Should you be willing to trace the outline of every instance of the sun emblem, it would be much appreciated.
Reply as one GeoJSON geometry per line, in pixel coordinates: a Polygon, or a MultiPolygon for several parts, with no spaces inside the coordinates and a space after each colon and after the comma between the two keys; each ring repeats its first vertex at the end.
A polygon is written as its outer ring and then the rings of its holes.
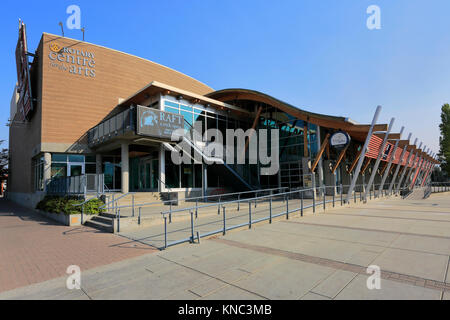
{"type": "Polygon", "coordinates": [[[52,43],[51,45],[50,43],[50,50],[56,53],[60,52],[61,51],[61,47],[57,44],[56,43],[52,43]]]}

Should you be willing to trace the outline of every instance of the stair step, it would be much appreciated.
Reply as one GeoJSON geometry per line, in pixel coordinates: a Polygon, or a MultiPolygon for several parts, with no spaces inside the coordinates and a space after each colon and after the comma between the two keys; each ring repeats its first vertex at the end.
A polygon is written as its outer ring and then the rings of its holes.
{"type": "Polygon", "coordinates": [[[98,222],[99,222],[112,225],[113,221],[113,218],[112,217],[100,216],[96,216],[91,219],[92,220],[98,222]]]}
{"type": "Polygon", "coordinates": [[[85,225],[96,229],[104,231],[109,233],[113,233],[113,226],[110,224],[108,224],[97,221],[90,220],[85,223],[85,225]]]}

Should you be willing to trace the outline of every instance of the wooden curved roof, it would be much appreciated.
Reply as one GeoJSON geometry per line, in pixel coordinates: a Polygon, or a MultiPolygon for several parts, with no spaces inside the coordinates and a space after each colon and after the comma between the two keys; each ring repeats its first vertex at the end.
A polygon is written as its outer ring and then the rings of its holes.
{"type": "MultiPolygon", "coordinates": [[[[268,95],[254,90],[242,89],[226,89],[207,94],[206,96],[216,100],[232,104],[237,101],[242,100],[252,101],[266,104],[276,108],[298,119],[306,121],[310,123],[325,127],[339,130],[343,130],[349,133],[352,138],[359,141],[363,141],[366,139],[370,126],[371,125],[358,124],[345,117],[332,116],[306,111],[268,95]]],[[[387,124],[379,124],[375,126],[374,131],[385,131],[389,128],[387,124]]]]}

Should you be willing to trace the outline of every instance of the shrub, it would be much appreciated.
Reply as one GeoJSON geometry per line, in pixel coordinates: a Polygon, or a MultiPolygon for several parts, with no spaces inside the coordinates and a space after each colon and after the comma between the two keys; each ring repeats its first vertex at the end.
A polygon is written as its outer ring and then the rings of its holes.
{"type": "MultiPolygon", "coordinates": [[[[81,214],[82,210],[82,206],[75,206],[84,202],[84,200],[77,197],[46,196],[42,201],[37,204],[36,209],[37,209],[51,213],[59,214],[62,213],[68,215],[81,214]]],[[[99,207],[105,204],[104,202],[98,199],[93,199],[85,204],[85,214],[96,215],[105,211],[99,207]]]]}

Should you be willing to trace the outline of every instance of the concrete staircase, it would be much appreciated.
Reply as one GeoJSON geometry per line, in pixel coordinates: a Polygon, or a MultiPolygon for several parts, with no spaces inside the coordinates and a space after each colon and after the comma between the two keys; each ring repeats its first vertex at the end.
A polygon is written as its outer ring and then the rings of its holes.
{"type": "MultiPolygon", "coordinates": [[[[112,233],[114,232],[113,224],[116,217],[114,212],[106,212],[94,217],[90,220],[85,223],[85,225],[105,232],[112,233]]],[[[139,204],[158,202],[161,202],[161,196],[159,192],[141,192],[134,194],[134,203],[137,208],[138,203],[139,204]]],[[[130,194],[123,198],[118,200],[118,206],[131,206],[133,202],[133,196],[130,194]]],[[[121,209],[121,217],[127,217],[131,216],[132,211],[131,207],[127,208],[121,209]]],[[[114,198],[120,198],[124,194],[120,193],[116,193],[114,198]]],[[[110,202],[112,199],[110,197],[110,202]]]]}

